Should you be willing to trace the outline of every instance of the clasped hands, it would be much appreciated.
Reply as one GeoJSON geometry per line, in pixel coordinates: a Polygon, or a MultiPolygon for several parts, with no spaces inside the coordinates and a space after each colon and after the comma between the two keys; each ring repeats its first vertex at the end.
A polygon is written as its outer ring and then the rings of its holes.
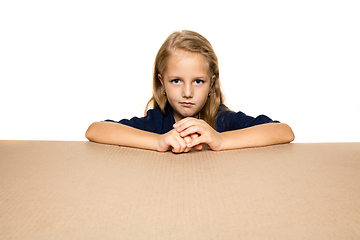
{"type": "Polygon", "coordinates": [[[185,118],[174,124],[174,129],[164,134],[159,136],[156,149],[162,152],[166,151],[171,150],[175,153],[189,152],[193,148],[197,150],[202,150],[202,143],[206,144],[213,150],[221,150],[222,135],[211,127],[211,126],[204,121],[199,119],[189,117],[185,118]]]}

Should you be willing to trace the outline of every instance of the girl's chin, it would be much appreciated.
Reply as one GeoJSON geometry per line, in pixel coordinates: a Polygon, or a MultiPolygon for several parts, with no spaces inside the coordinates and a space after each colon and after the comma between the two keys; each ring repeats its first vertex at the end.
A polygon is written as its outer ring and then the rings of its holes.
{"type": "Polygon", "coordinates": [[[198,118],[198,114],[185,113],[183,114],[176,114],[175,116],[180,119],[186,118],[189,117],[198,118]]]}
{"type": "Polygon", "coordinates": [[[182,118],[186,118],[190,117],[194,118],[198,118],[198,114],[194,114],[196,115],[182,115],[182,118]]]}

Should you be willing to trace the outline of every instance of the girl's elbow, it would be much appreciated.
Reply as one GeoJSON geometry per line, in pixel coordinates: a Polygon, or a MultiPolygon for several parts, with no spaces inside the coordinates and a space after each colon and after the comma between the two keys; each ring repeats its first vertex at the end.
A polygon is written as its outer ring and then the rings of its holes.
{"type": "Polygon", "coordinates": [[[94,139],[96,128],[97,122],[95,122],[91,124],[87,130],[85,134],[85,136],[88,140],[93,141],[94,139]]]}
{"type": "Polygon", "coordinates": [[[284,136],[285,136],[285,141],[286,143],[290,143],[290,142],[294,141],[295,137],[295,136],[290,126],[286,124],[284,124],[284,125],[286,129],[284,136]]]}
{"type": "Polygon", "coordinates": [[[286,142],[287,143],[293,142],[295,140],[295,136],[293,132],[291,131],[292,132],[288,134],[286,142]]]}

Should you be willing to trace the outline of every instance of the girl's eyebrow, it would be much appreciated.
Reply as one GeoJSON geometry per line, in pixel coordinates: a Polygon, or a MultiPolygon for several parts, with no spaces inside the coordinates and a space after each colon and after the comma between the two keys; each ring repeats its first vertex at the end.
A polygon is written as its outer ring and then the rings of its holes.
{"type": "Polygon", "coordinates": [[[181,77],[175,76],[168,76],[169,79],[179,79],[181,77]]]}
{"type": "MultiPolygon", "coordinates": [[[[168,76],[169,79],[181,79],[181,77],[177,76],[168,76]]],[[[204,80],[208,77],[204,76],[199,76],[194,78],[195,79],[203,79],[201,80],[205,79],[204,80]]]]}

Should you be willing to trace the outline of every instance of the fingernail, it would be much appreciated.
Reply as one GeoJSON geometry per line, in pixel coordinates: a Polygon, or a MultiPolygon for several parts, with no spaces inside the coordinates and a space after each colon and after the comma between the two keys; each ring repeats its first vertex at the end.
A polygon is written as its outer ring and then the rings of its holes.
{"type": "Polygon", "coordinates": [[[181,130],[180,126],[178,129],[177,127],[177,131],[180,132],[181,130]]]}
{"type": "Polygon", "coordinates": [[[176,122],[173,126],[174,128],[178,127],[178,126],[176,122]]]}

